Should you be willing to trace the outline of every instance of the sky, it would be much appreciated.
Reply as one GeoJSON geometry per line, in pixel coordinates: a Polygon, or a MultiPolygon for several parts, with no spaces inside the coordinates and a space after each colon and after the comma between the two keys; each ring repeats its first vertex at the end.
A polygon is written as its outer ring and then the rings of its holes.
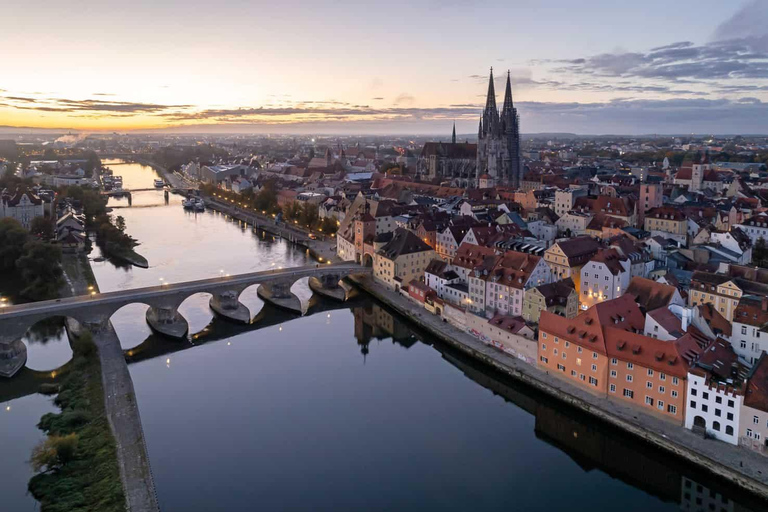
{"type": "Polygon", "coordinates": [[[489,71],[493,66],[499,103],[508,71],[523,133],[560,132],[590,134],[768,133],[768,0],[646,0],[639,2],[608,0],[392,0],[388,1],[230,0],[67,0],[3,0],[0,44],[0,126],[84,131],[166,131],[241,133],[449,134],[455,120],[458,134],[475,134],[486,95],[489,71]]]}

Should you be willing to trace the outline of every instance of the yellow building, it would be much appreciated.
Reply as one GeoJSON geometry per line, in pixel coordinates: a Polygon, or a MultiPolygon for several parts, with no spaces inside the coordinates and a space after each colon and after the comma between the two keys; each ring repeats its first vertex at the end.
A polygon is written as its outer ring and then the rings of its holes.
{"type": "Polygon", "coordinates": [[[373,265],[374,278],[389,288],[396,291],[405,286],[413,280],[423,281],[425,270],[431,260],[436,257],[435,251],[415,234],[403,228],[398,228],[394,233],[392,239],[378,251],[374,254],[373,265]]]}
{"type": "Polygon", "coordinates": [[[645,215],[644,229],[650,232],[652,236],[663,236],[667,238],[671,238],[682,243],[686,243],[687,227],[687,217],[680,209],[668,206],[664,206],[650,209],[645,215]]]}
{"type": "Polygon", "coordinates": [[[562,241],[554,244],[545,252],[544,257],[545,261],[550,268],[553,281],[571,278],[573,281],[577,290],[580,288],[581,273],[581,269],[599,249],[599,245],[597,241],[587,236],[583,236],[562,241]]]}
{"type": "Polygon", "coordinates": [[[702,304],[710,304],[724,317],[730,322],[733,322],[733,314],[744,292],[735,280],[738,279],[727,275],[715,274],[704,272],[694,272],[692,277],[688,300],[689,306],[696,306],[702,304]]]}

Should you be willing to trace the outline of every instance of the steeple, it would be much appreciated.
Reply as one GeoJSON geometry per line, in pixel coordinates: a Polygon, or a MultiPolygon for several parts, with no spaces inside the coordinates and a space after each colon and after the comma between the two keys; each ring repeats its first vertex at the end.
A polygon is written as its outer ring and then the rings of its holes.
{"type": "Polygon", "coordinates": [[[491,112],[495,114],[497,111],[495,96],[494,80],[493,75],[493,69],[491,66],[490,74],[485,112],[487,113],[491,112]]]}
{"type": "Polygon", "coordinates": [[[511,110],[514,108],[513,104],[511,86],[511,82],[510,73],[508,70],[508,74],[506,84],[505,96],[503,106],[503,111],[506,112],[511,110]]]}
{"type": "Polygon", "coordinates": [[[481,139],[483,135],[483,120],[482,116],[480,117],[478,135],[478,139],[481,139]]]}
{"type": "Polygon", "coordinates": [[[455,122],[454,120],[452,135],[452,143],[455,144],[456,142],[456,133],[455,122]]]}

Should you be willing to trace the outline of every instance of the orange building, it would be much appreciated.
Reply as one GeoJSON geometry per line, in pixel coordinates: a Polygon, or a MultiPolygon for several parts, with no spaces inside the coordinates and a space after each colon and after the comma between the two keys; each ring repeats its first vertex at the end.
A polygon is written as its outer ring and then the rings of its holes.
{"type": "Polygon", "coordinates": [[[626,294],[621,297],[594,305],[571,320],[542,310],[539,325],[538,366],[576,385],[595,393],[640,407],[647,412],[682,425],[684,420],[686,377],[691,364],[710,340],[694,329],[676,341],[664,341],[643,335],[644,316],[631,295],[626,294]]]}

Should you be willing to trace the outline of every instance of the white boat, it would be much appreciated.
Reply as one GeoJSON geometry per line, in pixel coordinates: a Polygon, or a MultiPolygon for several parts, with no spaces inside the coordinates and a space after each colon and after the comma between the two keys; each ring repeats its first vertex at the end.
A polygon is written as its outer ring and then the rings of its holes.
{"type": "Polygon", "coordinates": [[[194,210],[198,212],[201,212],[205,210],[205,206],[204,202],[200,199],[196,199],[194,203],[194,210]]]}
{"type": "Polygon", "coordinates": [[[165,184],[164,180],[162,179],[155,179],[154,182],[154,186],[157,188],[162,188],[165,184]]]}
{"type": "Polygon", "coordinates": [[[185,210],[192,210],[194,207],[194,200],[190,198],[182,201],[182,205],[185,210]]]}

